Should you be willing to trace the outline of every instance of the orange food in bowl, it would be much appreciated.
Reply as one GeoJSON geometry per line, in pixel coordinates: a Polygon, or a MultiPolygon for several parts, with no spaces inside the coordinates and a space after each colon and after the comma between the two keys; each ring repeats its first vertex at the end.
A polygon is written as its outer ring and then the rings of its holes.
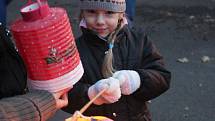
{"type": "MultiPolygon", "coordinates": [[[[90,117],[78,117],[76,121],[114,121],[108,118],[103,116],[102,116],[94,116],[90,117]]],[[[65,121],[73,121],[69,119],[68,119],[65,121]]]]}

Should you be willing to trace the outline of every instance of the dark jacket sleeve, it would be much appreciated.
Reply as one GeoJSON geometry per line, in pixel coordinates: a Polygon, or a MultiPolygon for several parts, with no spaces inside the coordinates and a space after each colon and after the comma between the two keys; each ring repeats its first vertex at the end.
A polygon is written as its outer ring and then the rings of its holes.
{"type": "MultiPolygon", "coordinates": [[[[68,100],[69,104],[65,108],[61,109],[67,112],[73,114],[76,110],[80,110],[84,105],[90,101],[89,97],[88,96],[88,91],[89,87],[95,83],[96,82],[92,82],[92,80],[96,80],[98,79],[94,78],[97,74],[95,74],[93,70],[97,70],[93,68],[97,68],[96,66],[92,66],[85,63],[88,63],[90,57],[87,55],[88,50],[86,50],[87,46],[86,48],[86,44],[83,38],[78,38],[76,41],[77,47],[80,48],[85,48],[85,49],[79,49],[79,51],[82,63],[83,63],[84,71],[85,71],[83,76],[82,77],[73,87],[69,92],[68,95],[68,100]],[[92,76],[90,80],[89,78],[90,74],[92,76]]],[[[93,108],[93,105],[89,106],[92,108],[93,108]]],[[[93,58],[91,61],[95,61],[93,58]]]]}
{"type": "Polygon", "coordinates": [[[140,34],[141,38],[138,43],[142,43],[137,46],[141,46],[139,51],[141,52],[141,55],[139,55],[140,63],[137,69],[134,69],[139,73],[141,80],[141,85],[139,89],[134,93],[135,98],[146,101],[150,100],[160,95],[169,89],[170,84],[171,74],[166,68],[164,63],[164,59],[163,58],[153,43],[148,38],[145,34],[141,33],[140,34]]]}
{"type": "Polygon", "coordinates": [[[44,91],[35,90],[26,94],[8,98],[4,98],[0,100],[0,120],[3,121],[8,121],[12,120],[19,121],[45,121],[52,116],[56,111],[56,103],[54,98],[50,92],[44,91]]]}

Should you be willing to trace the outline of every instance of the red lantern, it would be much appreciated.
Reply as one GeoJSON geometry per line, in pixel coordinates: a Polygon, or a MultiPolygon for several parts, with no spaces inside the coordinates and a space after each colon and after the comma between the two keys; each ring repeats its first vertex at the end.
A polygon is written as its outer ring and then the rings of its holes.
{"type": "Polygon", "coordinates": [[[71,27],[66,11],[62,8],[49,8],[46,0],[41,1],[37,0],[37,2],[28,1],[30,2],[21,9],[22,19],[16,20],[11,26],[11,30],[15,40],[19,52],[23,58],[28,70],[29,81],[32,87],[36,89],[44,89],[53,92],[68,88],[72,88],[73,85],[82,77],[83,73],[83,69],[73,36],[71,27]]]}

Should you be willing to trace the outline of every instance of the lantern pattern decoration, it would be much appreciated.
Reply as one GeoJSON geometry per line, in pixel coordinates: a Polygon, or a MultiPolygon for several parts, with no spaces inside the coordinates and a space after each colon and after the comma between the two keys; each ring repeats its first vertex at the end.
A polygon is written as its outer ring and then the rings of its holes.
{"type": "Polygon", "coordinates": [[[28,71],[28,81],[31,87],[35,89],[40,89],[47,90],[51,92],[56,92],[63,89],[72,88],[73,85],[80,80],[84,72],[84,71],[74,39],[70,23],[66,12],[63,8],[55,7],[49,7],[46,0],[36,0],[36,2],[29,1],[27,5],[26,5],[20,10],[22,18],[17,20],[11,24],[11,31],[15,40],[16,45],[21,56],[22,56],[28,71]]]}

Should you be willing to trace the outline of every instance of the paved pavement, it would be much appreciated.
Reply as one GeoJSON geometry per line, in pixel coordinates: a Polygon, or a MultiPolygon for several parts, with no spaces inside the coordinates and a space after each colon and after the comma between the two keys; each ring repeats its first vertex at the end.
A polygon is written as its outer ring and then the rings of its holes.
{"type": "MultiPolygon", "coordinates": [[[[172,80],[171,87],[167,92],[151,101],[150,107],[153,117],[153,121],[215,121],[215,98],[214,94],[215,90],[215,37],[215,0],[141,0],[137,0],[137,14],[135,20],[135,24],[144,27],[150,38],[154,41],[166,60],[167,66],[172,72],[172,80]]],[[[78,36],[80,31],[78,29],[78,11],[77,0],[49,0],[50,6],[60,6],[65,8],[68,12],[71,19],[74,35],[78,36]]],[[[14,0],[8,7],[8,25],[19,15],[18,10],[23,3],[17,3],[21,0],[14,0]]],[[[60,111],[49,121],[61,121],[70,115],[60,111]]]]}

